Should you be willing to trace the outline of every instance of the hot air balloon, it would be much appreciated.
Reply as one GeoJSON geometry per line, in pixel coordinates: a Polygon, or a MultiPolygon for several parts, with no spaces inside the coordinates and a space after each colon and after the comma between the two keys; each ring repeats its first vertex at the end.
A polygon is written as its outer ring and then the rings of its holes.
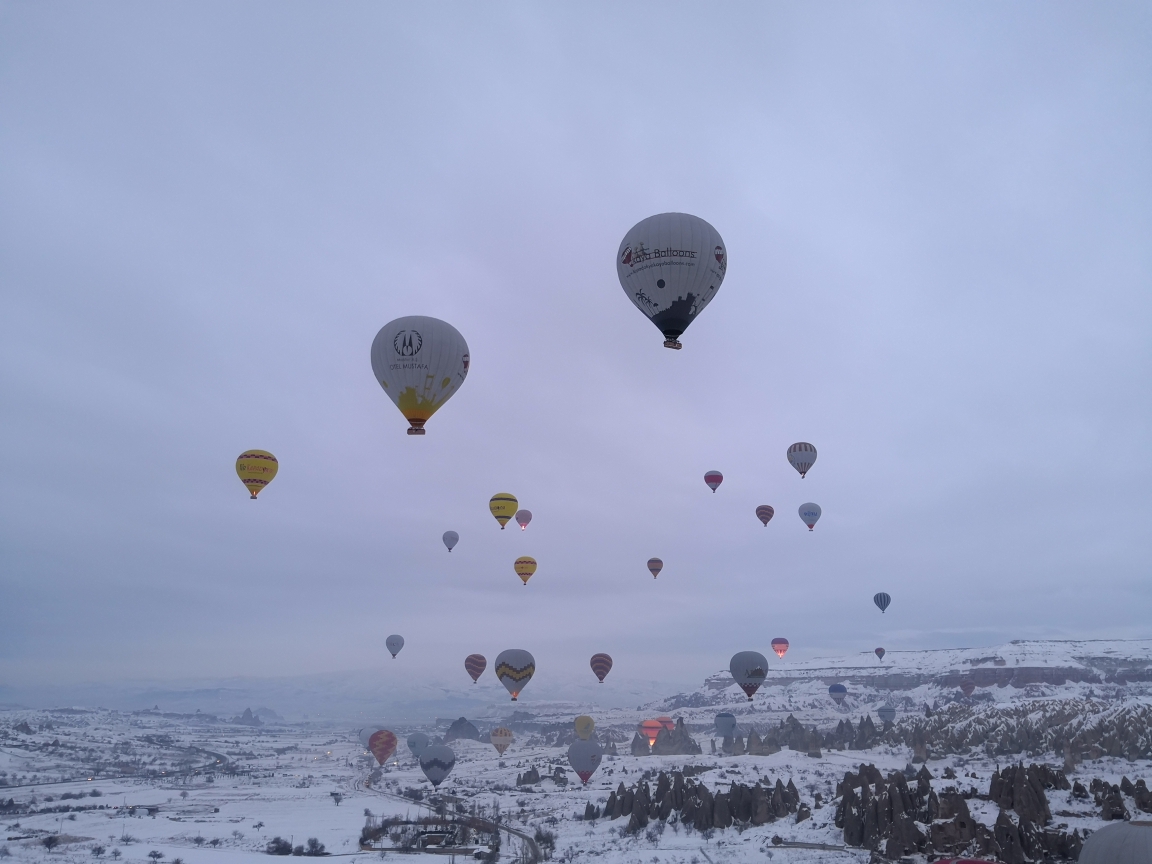
{"type": "Polygon", "coordinates": [[[605,653],[599,653],[592,656],[590,663],[591,668],[601,684],[603,683],[604,679],[610,671],[613,665],[612,657],[605,653]]]}
{"type": "Polygon", "coordinates": [[[408,435],[424,435],[426,421],[455,393],[468,374],[470,360],[468,347],[462,335],[447,322],[424,316],[406,316],[387,323],[377,334],[371,347],[371,365],[377,380],[410,424],[408,435]]]}
{"type": "Polygon", "coordinates": [[[459,535],[457,532],[449,530],[444,533],[442,539],[449,552],[450,553],[459,540],[459,535]]]}
{"type": "Polygon", "coordinates": [[[803,479],[816,460],[817,452],[814,446],[805,442],[799,442],[790,446],[787,451],[787,458],[789,462],[800,474],[803,479]]]}
{"type": "Polygon", "coordinates": [[[515,520],[520,526],[523,531],[532,520],[532,512],[526,509],[522,509],[515,512],[515,520]]]}
{"type": "Polygon", "coordinates": [[[599,744],[593,741],[581,739],[574,742],[569,746],[568,755],[570,765],[580,778],[583,784],[587,783],[600,764],[603,753],[599,744]]]}
{"type": "Polygon", "coordinates": [[[511,493],[501,492],[497,492],[490,500],[489,508],[492,514],[498,522],[502,531],[517,510],[518,504],[517,499],[511,493]]]}
{"type": "Polygon", "coordinates": [[[771,640],[771,647],[780,659],[783,659],[790,646],[789,642],[786,638],[778,637],[771,640]]]}
{"type": "Polygon", "coordinates": [[[394,733],[386,729],[382,729],[377,731],[370,737],[368,747],[377,761],[382,767],[395,752],[397,744],[397,739],[394,733]]]}
{"type": "Polygon", "coordinates": [[[892,706],[882,706],[877,711],[878,716],[884,724],[890,724],[894,722],[896,714],[896,708],[892,706]]]}
{"type": "Polygon", "coordinates": [[[976,684],[974,680],[970,678],[963,678],[961,681],[959,686],[965,697],[971,697],[976,688],[976,684]]]}
{"type": "Polygon", "coordinates": [[[709,488],[715,493],[716,490],[723,481],[723,476],[721,472],[717,471],[708,471],[704,476],[704,481],[709,488]]]}
{"type": "Polygon", "coordinates": [[[391,654],[394,660],[406,642],[402,636],[393,634],[387,637],[386,642],[387,649],[391,654]]]}
{"type": "Polygon", "coordinates": [[[842,684],[837,683],[832,685],[828,688],[828,692],[832,699],[839,705],[843,704],[848,692],[846,687],[842,684]]]}
{"type": "Polygon", "coordinates": [[[379,727],[373,726],[365,727],[359,730],[358,739],[364,749],[368,749],[368,746],[371,735],[378,731],[379,727]]]}
{"type": "Polygon", "coordinates": [[[730,738],[734,736],[737,726],[737,722],[735,716],[728,712],[721,712],[716,715],[715,720],[715,727],[718,735],[724,738],[730,738]]]}
{"type": "Polygon", "coordinates": [[[882,660],[886,652],[883,647],[877,647],[874,651],[879,660],[883,661],[882,660]]]}
{"type": "Polygon", "coordinates": [[[730,673],[735,681],[747,695],[749,701],[753,700],[753,696],[766,677],[768,666],[768,662],[764,655],[754,651],[742,651],[732,656],[730,663],[730,673]]]}
{"type": "Polygon", "coordinates": [[[647,567],[652,574],[654,579],[657,578],[663,567],[663,563],[661,559],[657,558],[650,558],[647,563],[647,567]]]}
{"type": "Polygon", "coordinates": [[[670,732],[675,730],[676,724],[674,720],[667,716],[661,716],[654,719],[662,725],[662,727],[670,732]]]}
{"type": "Polygon", "coordinates": [[[650,747],[654,744],[659,734],[664,728],[663,724],[653,718],[642,722],[638,725],[638,730],[648,741],[650,747]]]}
{"type": "Polygon", "coordinates": [[[821,516],[822,512],[821,508],[817,504],[809,502],[800,506],[799,511],[800,516],[811,532],[821,516]]]}
{"type": "Polygon", "coordinates": [[[535,669],[534,657],[527,651],[522,649],[507,649],[497,656],[495,666],[495,674],[511,695],[511,701],[517,701],[518,695],[534,675],[535,669]]]}
{"type": "Polygon", "coordinates": [[[483,655],[477,654],[471,654],[466,657],[464,664],[467,672],[475,683],[480,676],[486,669],[486,659],[483,655]]]}
{"type": "Polygon", "coordinates": [[[727,264],[726,249],[720,236],[710,224],[695,216],[679,213],[665,213],[646,218],[629,230],[620,244],[617,259],[618,278],[627,296],[665,336],[665,347],[679,349],[683,346],[677,339],[714,296],[723,281],[727,264]]]}
{"type": "Polygon", "coordinates": [[[417,732],[410,735],[407,739],[407,745],[411,753],[419,760],[421,755],[431,742],[428,736],[421,732],[417,732]]]}
{"type": "Polygon", "coordinates": [[[275,456],[268,451],[260,450],[248,450],[241,454],[236,460],[236,473],[249,492],[251,499],[255,500],[260,491],[274,479],[278,470],[278,462],[275,456]]]}
{"type": "Polygon", "coordinates": [[[588,740],[594,731],[595,727],[595,722],[593,718],[587,715],[582,715],[575,718],[574,723],[575,732],[580,739],[584,740],[588,740]]]}
{"type": "Polygon", "coordinates": [[[537,563],[534,558],[527,556],[522,556],[514,561],[514,569],[516,573],[521,579],[525,586],[537,569],[537,563]]]}
{"type": "Polygon", "coordinates": [[[420,766],[425,775],[436,789],[447,778],[455,764],[456,758],[451,748],[441,744],[431,744],[425,749],[420,757],[420,766]]]}
{"type": "Polygon", "coordinates": [[[493,745],[501,756],[514,741],[515,737],[512,731],[504,727],[498,727],[490,732],[490,740],[493,745]]]}
{"type": "Polygon", "coordinates": [[[883,614],[891,603],[891,598],[889,594],[881,592],[874,595],[874,602],[883,614]]]}
{"type": "Polygon", "coordinates": [[[769,505],[761,505],[756,508],[755,513],[758,519],[761,520],[765,528],[774,515],[774,508],[769,505]]]}

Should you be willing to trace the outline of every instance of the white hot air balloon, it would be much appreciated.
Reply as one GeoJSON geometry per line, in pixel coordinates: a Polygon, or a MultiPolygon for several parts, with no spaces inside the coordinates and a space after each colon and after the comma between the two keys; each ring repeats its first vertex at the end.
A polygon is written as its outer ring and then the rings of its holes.
{"type": "Polygon", "coordinates": [[[450,553],[459,540],[459,533],[450,530],[445,532],[442,537],[443,542],[450,553]]]}
{"type": "Polygon", "coordinates": [[[818,504],[810,502],[801,505],[798,511],[801,518],[808,527],[810,531],[813,530],[815,525],[822,515],[822,511],[818,504]]]}
{"type": "Polygon", "coordinates": [[[568,754],[570,765],[580,778],[585,785],[601,763],[603,752],[599,744],[591,740],[578,739],[569,746],[568,754]]]}
{"type": "Polygon", "coordinates": [[[664,213],[644,219],[627,232],[620,246],[617,258],[618,277],[625,293],[665,336],[665,347],[677,349],[682,347],[678,338],[715,295],[725,276],[727,261],[726,249],[718,232],[703,219],[684,213],[664,213]]]}
{"type": "Polygon", "coordinates": [[[374,734],[380,727],[376,726],[364,727],[359,731],[358,738],[363,748],[368,750],[368,742],[372,734],[374,734]]]}
{"type": "Polygon", "coordinates": [[[405,642],[404,638],[402,636],[394,634],[387,637],[386,642],[386,647],[394,659],[404,646],[405,642]]]}
{"type": "Polygon", "coordinates": [[[469,349],[463,337],[452,325],[438,319],[424,316],[406,316],[387,323],[377,334],[371,347],[371,365],[377,380],[410,424],[408,435],[423,435],[425,423],[456,391],[466,378],[470,362],[469,349]]]}
{"type": "Polygon", "coordinates": [[[533,656],[528,651],[521,649],[509,649],[501,652],[497,657],[494,670],[497,677],[512,696],[512,701],[517,701],[519,693],[532,677],[535,671],[535,662],[533,656]]]}
{"type": "Polygon", "coordinates": [[[419,758],[421,768],[425,775],[436,789],[447,778],[455,764],[456,759],[454,751],[445,745],[441,744],[430,744],[423,751],[419,758]]]}
{"type": "Polygon", "coordinates": [[[420,756],[429,745],[430,741],[429,737],[425,734],[420,732],[415,732],[407,738],[407,745],[411,753],[419,760],[420,756]]]}

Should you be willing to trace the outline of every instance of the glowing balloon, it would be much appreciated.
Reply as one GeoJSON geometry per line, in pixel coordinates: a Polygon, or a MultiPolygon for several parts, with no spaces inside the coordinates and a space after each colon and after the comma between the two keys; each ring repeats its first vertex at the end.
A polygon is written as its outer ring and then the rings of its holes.
{"type": "Polygon", "coordinates": [[[236,473],[249,492],[251,499],[255,500],[260,491],[274,479],[278,470],[278,463],[276,457],[268,451],[260,450],[248,450],[241,454],[236,460],[236,473]]]}
{"type": "Polygon", "coordinates": [[[570,765],[580,778],[583,784],[586,784],[601,763],[603,752],[599,744],[589,740],[577,740],[570,745],[568,752],[570,765]]]}
{"type": "Polygon", "coordinates": [[[799,515],[811,531],[821,516],[822,512],[821,508],[817,504],[809,502],[800,506],[799,511],[799,515]]]}
{"type": "Polygon", "coordinates": [[[735,716],[728,712],[722,712],[717,714],[714,721],[717,734],[724,738],[730,738],[734,736],[737,726],[737,722],[735,716]]]}
{"type": "Polygon", "coordinates": [[[443,535],[442,540],[450,553],[459,540],[459,534],[454,531],[446,531],[443,535]]]}
{"type": "Polygon", "coordinates": [[[467,672],[475,683],[480,676],[485,671],[487,663],[484,655],[476,654],[466,656],[464,665],[467,672]]]}
{"type": "Polygon", "coordinates": [[[426,421],[455,393],[467,376],[470,362],[468,346],[461,334],[447,322],[424,316],[406,316],[388,323],[377,333],[371,348],[371,365],[377,380],[410,424],[408,435],[424,435],[426,421]]]}
{"type": "Polygon", "coordinates": [[[498,727],[490,732],[490,741],[501,756],[514,741],[515,737],[512,731],[504,727],[498,727]]]}
{"type": "Polygon", "coordinates": [[[730,673],[735,681],[745,693],[750,701],[766,677],[768,666],[768,662],[764,655],[754,651],[742,651],[732,656],[730,663],[730,673]]]}
{"type": "Polygon", "coordinates": [[[397,744],[397,738],[391,731],[382,729],[377,731],[370,737],[368,747],[377,761],[382,767],[395,752],[397,744]]]}
{"type": "Polygon", "coordinates": [[[517,510],[518,503],[516,498],[511,493],[499,492],[494,495],[490,500],[490,511],[500,525],[502,531],[508,522],[514,515],[517,510]]]}
{"type": "Polygon", "coordinates": [[[667,716],[656,717],[656,721],[662,725],[662,727],[671,732],[675,730],[676,724],[674,720],[667,716]]]}
{"type": "Polygon", "coordinates": [[[891,603],[891,598],[889,594],[881,592],[874,595],[874,604],[880,609],[883,614],[891,603]]]}
{"type": "Polygon", "coordinates": [[[599,653],[592,656],[590,663],[591,669],[602,684],[605,678],[612,668],[613,664],[612,658],[607,653],[599,653]]]}
{"type": "Polygon", "coordinates": [[[575,718],[574,723],[575,732],[580,739],[584,740],[588,740],[594,731],[595,727],[595,722],[593,718],[587,715],[582,715],[575,718]]]}
{"type": "Polygon", "coordinates": [[[790,646],[789,642],[786,638],[779,637],[772,639],[771,644],[772,648],[779,658],[783,659],[790,646]]]}
{"type": "Polygon", "coordinates": [[[896,708],[892,706],[882,706],[877,711],[877,713],[882,722],[886,724],[890,724],[894,722],[896,715],[896,708]]]}
{"type": "Polygon", "coordinates": [[[532,514],[530,510],[522,509],[515,512],[515,520],[520,526],[523,531],[532,520],[532,514]]]}
{"type": "Polygon", "coordinates": [[[525,586],[537,569],[537,563],[534,558],[527,556],[522,556],[514,561],[514,569],[516,573],[521,579],[525,586]]]}
{"type": "Polygon", "coordinates": [[[837,683],[832,685],[828,688],[828,692],[832,699],[839,705],[843,703],[847,696],[847,688],[842,684],[837,683]]]}
{"type": "Polygon", "coordinates": [[[420,758],[420,766],[425,775],[436,789],[447,778],[455,764],[456,758],[454,752],[447,746],[440,744],[430,744],[423,752],[420,758]]]}
{"type": "Polygon", "coordinates": [[[654,579],[657,578],[663,567],[663,563],[661,559],[657,558],[650,558],[647,563],[647,567],[652,574],[654,579]]]}
{"type": "Polygon", "coordinates": [[[709,488],[715,493],[716,489],[720,486],[723,481],[723,476],[721,472],[717,471],[708,471],[704,476],[704,481],[709,488]]]}
{"type": "Polygon", "coordinates": [[[800,474],[803,479],[816,460],[817,456],[816,448],[811,444],[804,442],[799,442],[790,446],[787,451],[787,458],[789,462],[800,474]]]}
{"type": "Polygon", "coordinates": [[[393,634],[386,638],[386,648],[391,654],[394,660],[404,646],[405,642],[402,636],[393,634]]]}
{"type": "Polygon", "coordinates": [[[654,744],[659,734],[664,728],[663,724],[653,718],[640,723],[638,728],[640,733],[648,740],[650,747],[654,744]]]}
{"type": "Polygon", "coordinates": [[[874,652],[878,658],[878,659],[882,661],[884,656],[886,652],[883,647],[879,647],[874,650],[874,652]]]}
{"type": "Polygon", "coordinates": [[[961,681],[959,686],[965,697],[971,697],[976,688],[976,684],[974,680],[970,678],[966,678],[961,681]]]}
{"type": "Polygon", "coordinates": [[[702,219],[688,214],[664,213],[644,219],[627,232],[619,248],[617,259],[618,278],[627,296],[665,336],[665,347],[678,349],[683,346],[677,339],[713,298],[725,277],[727,258],[724,243],[715,229],[702,219]]]}
{"type": "Polygon", "coordinates": [[[431,742],[429,738],[425,733],[417,732],[409,736],[406,743],[411,753],[419,760],[421,755],[431,742]]]}
{"type": "Polygon", "coordinates": [[[495,668],[495,674],[511,695],[511,701],[517,701],[519,693],[533,677],[535,670],[535,662],[533,657],[528,651],[521,649],[509,649],[500,653],[496,659],[495,668]]]}
{"type": "Polygon", "coordinates": [[[761,505],[756,508],[755,513],[758,519],[761,520],[765,528],[774,515],[774,508],[769,505],[761,505]]]}

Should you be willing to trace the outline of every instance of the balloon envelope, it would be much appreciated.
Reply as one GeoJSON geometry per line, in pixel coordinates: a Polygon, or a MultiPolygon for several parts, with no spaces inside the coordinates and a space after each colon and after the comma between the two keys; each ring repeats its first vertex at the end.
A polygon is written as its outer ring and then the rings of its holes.
{"type": "Polygon", "coordinates": [[[970,679],[963,679],[959,685],[961,690],[966,697],[970,697],[974,692],[976,688],[976,684],[974,680],[970,679]]]}
{"type": "Polygon", "coordinates": [[[715,228],[700,218],[684,213],[663,213],[644,219],[627,232],[618,250],[617,263],[618,278],[627,296],[665,336],[665,347],[679,349],[681,345],[677,339],[713,298],[725,276],[727,261],[724,243],[715,228]]]}
{"type": "Polygon", "coordinates": [[[838,705],[843,703],[847,695],[847,688],[842,684],[833,684],[828,689],[829,694],[831,697],[838,705]]]}
{"type": "Polygon", "coordinates": [[[248,450],[241,454],[236,461],[236,473],[249,492],[251,499],[256,499],[260,491],[274,479],[278,471],[278,462],[275,456],[268,451],[260,450],[248,450]]]}
{"type": "Polygon", "coordinates": [[[755,513],[758,519],[761,520],[765,528],[774,515],[774,508],[769,505],[761,505],[756,508],[755,513]]]}
{"type": "Polygon", "coordinates": [[[649,719],[640,723],[638,728],[640,732],[648,741],[651,747],[654,743],[659,733],[664,727],[660,721],[653,719],[649,719]]]}
{"type": "Polygon", "coordinates": [[[817,456],[816,448],[811,444],[804,442],[799,442],[790,446],[787,451],[787,458],[789,462],[800,474],[803,479],[816,460],[817,456]]]}
{"type": "Polygon", "coordinates": [[[429,746],[430,740],[425,733],[417,732],[410,735],[407,739],[407,745],[411,753],[418,759],[423,752],[425,748],[429,746]]]}
{"type": "Polygon", "coordinates": [[[750,701],[755,693],[766,677],[768,666],[768,662],[764,655],[754,651],[743,651],[733,655],[730,661],[730,673],[735,681],[745,693],[750,701]]]}
{"type": "Polygon", "coordinates": [[[369,742],[371,735],[378,731],[378,727],[373,726],[371,727],[366,727],[359,730],[358,739],[364,749],[368,749],[369,742]]]}
{"type": "Polygon", "coordinates": [[[882,722],[886,724],[889,724],[894,722],[896,714],[896,708],[892,706],[883,706],[878,709],[877,713],[882,722]]]}
{"type": "Polygon", "coordinates": [[[772,648],[779,658],[783,659],[790,646],[789,642],[786,638],[778,637],[771,640],[771,646],[772,648]]]}
{"type": "Polygon", "coordinates": [[[504,727],[498,727],[490,732],[490,740],[493,745],[501,756],[514,741],[515,737],[512,731],[504,727]]]}
{"type": "Polygon", "coordinates": [[[535,559],[529,556],[522,556],[514,561],[514,571],[518,574],[525,586],[538,567],[535,559]]]}
{"type": "Polygon", "coordinates": [[[656,721],[662,725],[662,727],[671,732],[675,730],[676,724],[674,720],[667,716],[656,717],[656,721]]]}
{"type": "Polygon", "coordinates": [[[386,642],[387,650],[391,653],[393,660],[403,647],[405,643],[402,636],[393,634],[387,637],[386,642]]]}
{"type": "Polygon", "coordinates": [[[434,787],[438,787],[448,776],[454,766],[456,759],[454,752],[447,746],[440,744],[432,744],[425,748],[420,757],[420,766],[425,775],[432,783],[434,787]]]}
{"type": "Polygon", "coordinates": [[[818,504],[809,502],[800,506],[799,511],[799,515],[808,527],[810,531],[814,529],[814,526],[821,517],[822,511],[818,504]]]}
{"type": "Polygon", "coordinates": [[[715,720],[715,727],[717,732],[721,737],[730,738],[734,736],[737,726],[737,722],[735,716],[728,712],[721,712],[716,715],[715,720]]]}
{"type": "Polygon", "coordinates": [[[441,538],[450,553],[459,540],[459,534],[454,531],[446,531],[441,538]]]}
{"type": "Polygon", "coordinates": [[[721,472],[717,471],[708,471],[704,476],[704,480],[707,486],[715,493],[716,490],[723,481],[723,476],[721,472]]]}
{"type": "Polygon", "coordinates": [[[513,701],[517,701],[519,694],[523,688],[531,679],[535,671],[535,664],[533,656],[527,651],[522,649],[509,649],[502,652],[497,656],[495,664],[495,674],[511,695],[513,701]]]}
{"type": "Polygon", "coordinates": [[[486,668],[487,662],[485,657],[480,654],[470,654],[465,659],[465,669],[471,677],[474,684],[486,668]]]}
{"type": "Polygon", "coordinates": [[[877,647],[874,651],[878,659],[882,660],[886,652],[883,647],[877,647]]]}
{"type": "Polygon", "coordinates": [[[599,744],[593,741],[582,739],[574,742],[569,746],[568,757],[571,766],[585,785],[600,764],[603,753],[599,744]]]}
{"type": "Polygon", "coordinates": [[[369,740],[368,748],[376,759],[379,765],[383,766],[395,752],[397,744],[397,738],[391,731],[382,729],[373,733],[369,740]]]}
{"type": "Polygon", "coordinates": [[[590,664],[592,670],[602,684],[605,678],[612,668],[613,664],[612,658],[605,653],[599,653],[592,656],[590,664]]]}
{"type": "Polygon", "coordinates": [[[388,323],[377,333],[371,348],[371,365],[377,380],[409,423],[408,435],[423,435],[425,422],[455,393],[467,376],[470,362],[468,346],[463,337],[452,325],[438,319],[424,316],[405,316],[388,323]]]}
{"type": "Polygon", "coordinates": [[[882,613],[888,608],[891,602],[891,598],[889,594],[881,592],[874,595],[874,604],[880,609],[882,613]]]}
{"type": "Polygon", "coordinates": [[[661,571],[663,567],[663,563],[661,559],[657,558],[650,558],[647,563],[647,567],[655,579],[661,571]]]}
{"type": "Polygon", "coordinates": [[[501,492],[497,492],[490,500],[489,508],[491,513],[498,522],[502,531],[507,523],[514,515],[517,510],[518,502],[516,498],[511,493],[501,492]]]}
{"type": "Polygon", "coordinates": [[[530,510],[522,509],[515,512],[515,520],[522,530],[526,529],[527,525],[532,521],[532,514],[530,510]]]}
{"type": "Polygon", "coordinates": [[[575,732],[580,739],[584,740],[588,740],[591,736],[595,728],[595,722],[593,718],[587,715],[582,715],[575,718],[574,723],[575,732]]]}

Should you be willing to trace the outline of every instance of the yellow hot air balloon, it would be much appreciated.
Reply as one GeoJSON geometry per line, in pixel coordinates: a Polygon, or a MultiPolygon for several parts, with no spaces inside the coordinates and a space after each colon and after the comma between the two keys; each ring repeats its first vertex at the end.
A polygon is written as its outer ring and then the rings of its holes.
{"type": "Polygon", "coordinates": [[[278,463],[276,458],[271,452],[260,450],[248,450],[241,454],[236,461],[236,472],[242,482],[251,494],[251,499],[256,499],[259,492],[275,478],[278,470],[278,463]]]}
{"type": "Polygon", "coordinates": [[[594,719],[587,715],[582,715],[575,718],[574,725],[577,736],[583,740],[588,740],[592,734],[595,728],[595,723],[594,719]]]}
{"type": "Polygon", "coordinates": [[[498,492],[490,498],[490,511],[500,525],[502,531],[510,519],[512,519],[518,508],[518,502],[515,496],[510,493],[498,492]]]}
{"type": "Polygon", "coordinates": [[[537,567],[537,563],[534,558],[527,556],[523,556],[515,560],[514,567],[515,571],[522,580],[525,586],[531,577],[536,571],[537,567]]]}

